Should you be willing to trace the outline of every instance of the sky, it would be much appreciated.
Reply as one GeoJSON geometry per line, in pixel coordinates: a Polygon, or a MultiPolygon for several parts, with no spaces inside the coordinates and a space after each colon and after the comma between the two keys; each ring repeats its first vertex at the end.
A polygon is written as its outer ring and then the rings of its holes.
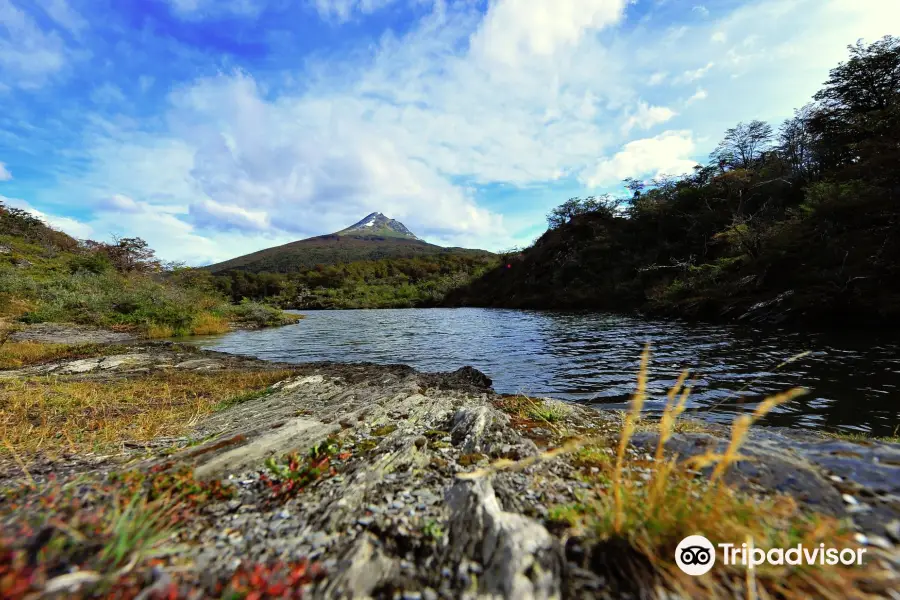
{"type": "Polygon", "coordinates": [[[401,221],[423,239],[438,244],[499,250],[526,246],[545,230],[547,211],[571,197],[620,192],[622,179],[683,174],[706,159],[727,128],[755,118],[777,124],[810,99],[853,42],[900,33],[899,0],[0,0],[0,201],[35,212],[52,225],[80,238],[143,237],[164,259],[202,265],[299,239],[340,230],[376,210],[401,221]]]}

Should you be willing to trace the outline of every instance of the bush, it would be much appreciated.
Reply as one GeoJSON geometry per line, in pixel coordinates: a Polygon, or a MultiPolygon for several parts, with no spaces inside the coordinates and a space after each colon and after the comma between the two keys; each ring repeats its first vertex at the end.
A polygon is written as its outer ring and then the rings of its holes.
{"type": "Polygon", "coordinates": [[[297,321],[301,318],[270,306],[244,299],[240,304],[229,308],[229,312],[234,319],[241,323],[257,327],[269,327],[289,324],[297,321]]]}

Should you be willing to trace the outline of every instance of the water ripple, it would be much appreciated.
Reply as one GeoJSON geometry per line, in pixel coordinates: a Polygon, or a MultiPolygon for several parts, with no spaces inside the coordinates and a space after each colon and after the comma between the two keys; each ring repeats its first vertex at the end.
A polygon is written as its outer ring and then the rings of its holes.
{"type": "Polygon", "coordinates": [[[889,436],[899,426],[897,387],[900,383],[900,346],[892,341],[846,338],[798,332],[765,332],[753,329],[632,318],[600,313],[552,312],[474,309],[312,311],[297,325],[279,329],[234,332],[222,337],[198,339],[191,342],[211,349],[287,362],[320,361],[402,363],[426,371],[446,371],[470,364],[491,376],[498,392],[553,396],[605,407],[624,407],[632,391],[642,345],[651,340],[654,354],[648,410],[660,410],[665,392],[685,367],[695,369],[696,377],[690,410],[696,418],[730,421],[735,413],[752,409],[765,395],[799,385],[810,388],[811,394],[781,408],[767,420],[771,424],[802,428],[841,428],[889,436]],[[777,370],[776,365],[805,350],[812,353],[777,370]]]}

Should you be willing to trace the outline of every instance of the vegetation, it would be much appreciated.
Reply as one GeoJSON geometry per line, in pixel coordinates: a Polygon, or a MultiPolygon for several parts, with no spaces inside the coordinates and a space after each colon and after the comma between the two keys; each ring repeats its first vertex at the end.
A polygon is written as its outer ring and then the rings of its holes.
{"type": "MultiPolygon", "coordinates": [[[[856,597],[860,589],[889,589],[891,582],[884,578],[876,560],[864,561],[863,566],[835,566],[825,570],[813,565],[788,566],[764,565],[748,570],[741,565],[720,566],[702,577],[687,576],[674,565],[675,548],[685,536],[700,534],[712,540],[727,540],[762,548],[818,547],[821,542],[830,547],[858,549],[852,526],[802,507],[789,495],[774,494],[763,498],[731,487],[725,480],[731,465],[743,459],[739,451],[751,427],[774,408],[806,392],[799,388],[766,399],[752,413],[741,415],[733,422],[731,439],[723,453],[714,449],[684,461],[666,454],[665,448],[691,393],[685,372],[670,391],[663,415],[657,426],[657,447],[653,457],[630,445],[645,399],[650,356],[649,345],[643,355],[635,394],[618,435],[598,431],[572,438],[565,426],[555,427],[557,447],[521,461],[501,460],[462,476],[469,479],[486,476],[501,470],[520,470],[545,460],[566,456],[588,487],[578,493],[576,502],[549,507],[548,521],[569,530],[568,536],[593,553],[592,567],[604,569],[603,556],[615,556],[603,574],[613,594],[628,595],[660,576],[664,586],[686,597],[722,597],[839,598],[856,597]]],[[[498,405],[518,419],[526,417],[531,403],[511,396],[498,405]]]]}
{"type": "Polygon", "coordinates": [[[570,200],[549,214],[549,230],[531,247],[517,255],[504,257],[503,263],[466,288],[450,293],[446,304],[519,307],[620,309],[701,318],[743,318],[762,321],[853,322],[865,324],[900,324],[900,212],[897,201],[900,157],[900,38],[888,37],[872,44],[851,46],[849,60],[834,68],[820,93],[776,130],[764,122],[740,123],[728,131],[706,165],[681,178],[661,177],[648,183],[627,179],[630,198],[596,197],[570,200]]]}
{"type": "MultiPolygon", "coordinates": [[[[90,357],[114,354],[122,351],[124,347],[116,345],[84,344],[49,344],[30,341],[12,342],[8,340],[0,344],[0,370],[7,369],[16,369],[58,360],[73,360],[90,357]]],[[[0,343],[4,335],[0,331],[0,343]]]]}
{"type": "Polygon", "coordinates": [[[53,595],[52,590],[60,590],[54,597],[135,599],[142,598],[300,598],[302,586],[322,577],[322,566],[303,559],[290,564],[272,563],[243,563],[222,581],[202,581],[187,570],[179,555],[184,548],[177,542],[184,531],[202,516],[203,503],[227,500],[234,496],[234,488],[217,482],[198,482],[189,469],[173,470],[164,463],[148,472],[126,471],[101,480],[98,476],[83,476],[58,483],[54,478],[39,486],[29,485],[3,490],[0,499],[0,596],[13,600],[53,595]],[[145,590],[155,571],[162,569],[172,572],[159,589],[145,590]]]}
{"type": "Polygon", "coordinates": [[[363,308],[401,308],[419,306],[434,306],[440,304],[448,293],[469,283],[482,275],[495,265],[497,260],[493,255],[473,251],[441,253],[413,258],[386,258],[378,260],[364,260],[326,266],[320,265],[293,273],[255,273],[238,269],[216,275],[192,271],[193,285],[203,285],[222,294],[236,302],[246,299],[269,302],[283,308],[335,308],[340,309],[363,308]]]}
{"type": "Polygon", "coordinates": [[[27,323],[70,322],[135,331],[149,337],[168,337],[179,335],[221,333],[227,331],[232,323],[254,326],[270,326],[293,322],[297,317],[249,301],[233,307],[213,288],[190,284],[203,281],[189,274],[191,270],[161,263],[144,241],[138,238],[115,239],[113,243],[80,242],[49,227],[28,212],[4,206],[0,201],[0,318],[12,319],[27,323]]]}
{"type": "Polygon", "coordinates": [[[28,455],[38,451],[56,455],[66,452],[87,452],[114,448],[125,441],[147,441],[158,437],[182,435],[202,417],[230,404],[230,400],[260,390],[289,377],[292,372],[287,370],[257,371],[230,370],[216,373],[181,371],[165,372],[134,379],[94,380],[70,380],[49,376],[20,379],[0,379],[0,436],[4,442],[0,454],[28,455]]]}

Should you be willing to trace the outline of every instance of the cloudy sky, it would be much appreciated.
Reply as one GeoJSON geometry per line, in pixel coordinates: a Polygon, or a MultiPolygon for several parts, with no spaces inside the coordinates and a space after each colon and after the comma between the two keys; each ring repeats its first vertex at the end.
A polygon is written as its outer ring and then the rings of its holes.
{"type": "Polygon", "coordinates": [[[75,236],[108,239],[113,234],[145,237],[164,258],[202,264],[341,228],[376,210],[401,221],[422,237],[438,244],[500,249],[529,244],[544,228],[546,211],[572,196],[617,191],[623,178],[683,173],[707,156],[727,127],[756,117],[777,123],[810,98],[853,42],[900,32],[900,3],[896,0],[93,0],[0,0],[0,200],[35,212],[75,236]]]}

